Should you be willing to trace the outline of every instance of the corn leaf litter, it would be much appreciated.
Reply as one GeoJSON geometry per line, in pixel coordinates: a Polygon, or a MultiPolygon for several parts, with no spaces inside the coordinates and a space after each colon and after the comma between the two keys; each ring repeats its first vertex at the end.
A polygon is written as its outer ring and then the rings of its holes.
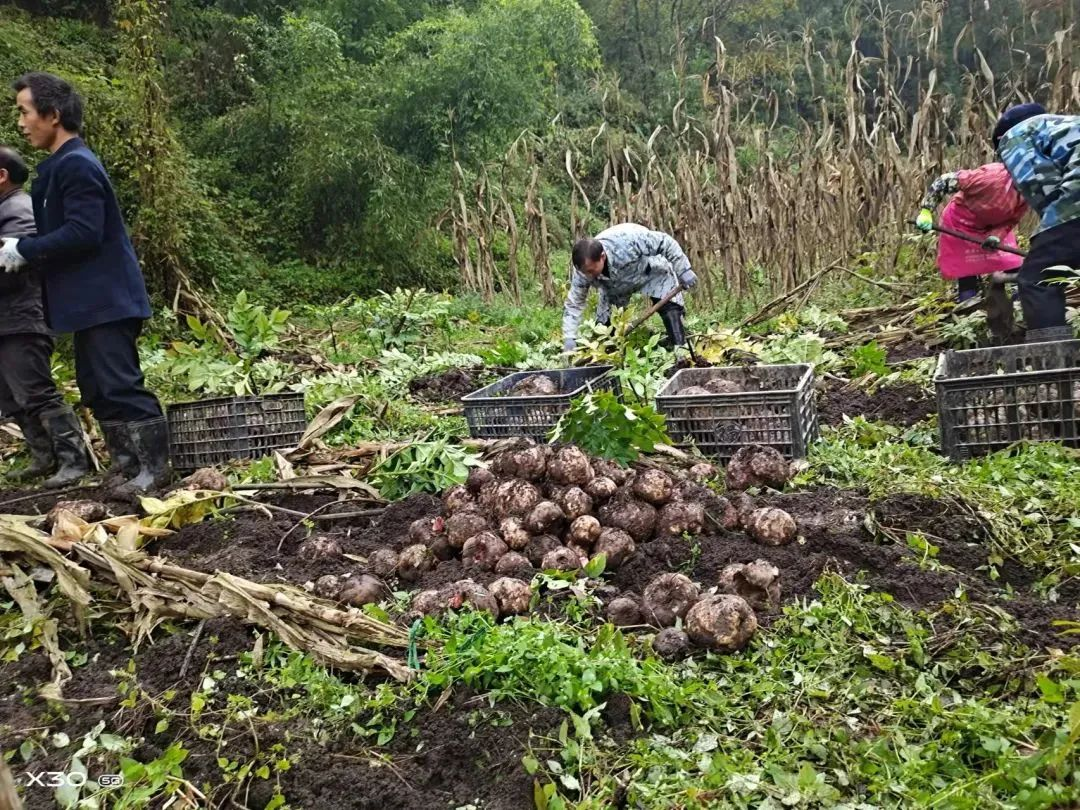
{"type": "Polygon", "coordinates": [[[205,518],[214,514],[221,508],[228,497],[225,493],[205,490],[180,490],[171,494],[164,500],[151,497],[140,498],[140,504],[147,517],[141,521],[142,525],[155,529],[179,529],[185,526],[202,522],[205,518]]]}

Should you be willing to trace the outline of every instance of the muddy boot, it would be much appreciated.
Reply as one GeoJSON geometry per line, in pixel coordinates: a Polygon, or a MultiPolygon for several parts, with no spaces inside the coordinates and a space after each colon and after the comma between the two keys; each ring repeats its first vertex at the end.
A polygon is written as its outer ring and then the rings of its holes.
{"type": "Polygon", "coordinates": [[[665,326],[667,333],[667,340],[665,344],[669,349],[686,346],[686,340],[682,317],[684,308],[677,304],[670,302],[659,310],[659,314],[665,326]]]}
{"type": "Polygon", "coordinates": [[[998,283],[992,280],[988,285],[984,303],[987,315],[987,325],[996,345],[1006,345],[1011,338],[1014,330],[1015,323],[1013,303],[1004,283],[998,283]]]}
{"type": "Polygon", "coordinates": [[[51,440],[40,419],[26,414],[20,414],[13,419],[21,430],[25,441],[31,455],[31,462],[26,468],[9,473],[4,478],[6,483],[23,483],[43,477],[52,473],[56,467],[56,461],[51,440]]]}
{"type": "Polygon", "coordinates": [[[110,465],[105,475],[103,487],[108,488],[113,488],[138,475],[140,471],[140,464],[128,433],[128,427],[125,422],[99,422],[110,457],[110,465]]]}
{"type": "Polygon", "coordinates": [[[56,473],[42,483],[43,488],[56,489],[68,486],[77,482],[89,473],[91,468],[89,453],[81,426],[73,410],[69,406],[42,414],[41,420],[51,440],[54,454],[59,467],[56,473]]]}
{"type": "Polygon", "coordinates": [[[1065,325],[1038,329],[1029,329],[1026,334],[1025,339],[1026,343],[1054,342],[1058,341],[1073,340],[1075,336],[1073,330],[1070,326],[1065,325]]]}
{"type": "Polygon", "coordinates": [[[138,474],[118,488],[118,494],[129,497],[135,496],[164,486],[170,481],[168,424],[165,416],[151,420],[126,424],[127,432],[139,466],[138,474]]]}

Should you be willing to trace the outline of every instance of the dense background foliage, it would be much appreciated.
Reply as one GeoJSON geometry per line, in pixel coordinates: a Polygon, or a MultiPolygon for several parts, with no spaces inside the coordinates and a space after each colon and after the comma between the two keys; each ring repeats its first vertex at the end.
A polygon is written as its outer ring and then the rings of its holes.
{"type": "MultiPolygon", "coordinates": [[[[178,276],[190,276],[199,287],[287,300],[318,300],[402,285],[490,290],[544,286],[550,300],[565,272],[562,252],[572,235],[630,215],[676,231],[696,250],[695,263],[708,269],[733,247],[703,235],[727,228],[743,253],[724,272],[728,286],[788,287],[804,279],[803,271],[769,267],[767,249],[754,250],[755,233],[768,246],[785,228],[778,210],[799,211],[799,200],[776,198],[767,210],[738,219],[762,180],[787,191],[800,186],[798,171],[826,143],[836,149],[837,166],[803,167],[857,221],[874,182],[861,167],[885,152],[920,160],[902,204],[955,147],[975,159],[985,155],[984,132],[999,107],[1026,94],[1071,104],[1071,3],[895,2],[703,0],[180,0],[23,0],[0,10],[0,74],[13,77],[25,69],[53,69],[75,80],[88,97],[88,137],[109,166],[138,236],[147,272],[159,293],[169,293],[178,276]],[[667,209],[648,201],[679,199],[667,209]],[[696,184],[687,192],[681,178],[692,175],[696,184]],[[706,199],[727,178],[733,185],[706,199]],[[849,184],[844,166],[857,167],[849,184]]],[[[18,143],[13,114],[0,120],[0,140],[18,143]]],[[[843,258],[882,245],[843,240],[843,258]]],[[[862,230],[873,231],[891,209],[868,214],[862,230]]],[[[809,268],[830,257],[800,246],[809,268]]]]}

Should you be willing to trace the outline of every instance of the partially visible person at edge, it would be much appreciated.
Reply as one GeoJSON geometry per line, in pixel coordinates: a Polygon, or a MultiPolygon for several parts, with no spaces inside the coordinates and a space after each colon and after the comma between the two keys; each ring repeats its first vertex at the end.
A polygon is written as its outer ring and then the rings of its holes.
{"type": "MultiPolygon", "coordinates": [[[[48,488],[59,488],[77,481],[86,472],[88,454],[82,429],[74,412],[64,401],[51,375],[51,358],[55,343],[45,321],[40,284],[35,271],[0,275],[0,412],[19,426],[32,458],[27,468],[5,475],[5,480],[16,483],[49,476],[42,484],[48,488]]],[[[14,149],[0,145],[0,237],[17,239],[36,235],[31,197],[22,189],[30,175],[26,163],[14,149]]]]}
{"type": "Polygon", "coordinates": [[[946,233],[940,233],[937,256],[938,269],[943,277],[957,282],[957,301],[962,302],[974,297],[980,292],[980,276],[1016,271],[1022,263],[1022,257],[995,249],[1001,246],[1014,248],[1018,246],[1014,231],[1027,210],[1027,204],[1015,186],[1004,164],[994,161],[974,169],[946,173],[933,182],[922,201],[916,224],[925,233],[933,227],[933,213],[947,196],[952,195],[941,216],[940,223],[944,227],[967,234],[981,241],[981,246],[946,233]]]}
{"type": "Polygon", "coordinates": [[[998,154],[1027,203],[1041,218],[1018,276],[1020,298],[1026,324],[1028,343],[1073,339],[1074,333],[1066,319],[1066,287],[1054,281],[1061,278],[1061,268],[1080,268],[1080,122],[1079,116],[1050,115],[1040,104],[1023,104],[1008,109],[1000,118],[994,131],[998,154]]]}
{"type": "MultiPolygon", "coordinates": [[[[590,290],[596,288],[600,292],[595,318],[597,323],[609,325],[613,306],[625,307],[634,293],[639,292],[656,304],[680,284],[687,289],[693,289],[698,281],[687,257],[675,239],[666,233],[651,230],[639,224],[623,223],[606,229],[593,238],[584,238],[577,241],[572,249],[572,279],[564,308],[563,327],[564,352],[568,353],[574,350],[580,325],[590,290]]],[[[687,345],[683,322],[684,296],[680,293],[658,311],[665,326],[668,347],[676,350],[687,345]]]]}
{"type": "MultiPolygon", "coordinates": [[[[111,475],[118,484],[119,494],[130,495],[163,485],[169,479],[167,423],[157,398],[145,388],[136,343],[144,321],[152,315],[145,284],[110,181],[100,161],[79,137],[83,115],[82,99],[67,81],[47,73],[28,73],[14,82],[20,129],[32,147],[49,151],[50,155],[38,165],[32,193],[37,236],[4,239],[0,252],[0,270],[24,273],[30,265],[41,275],[46,322],[55,331],[73,334],[76,378],[82,399],[99,421],[112,459],[111,475]]],[[[80,459],[83,474],[90,469],[86,459],[80,459]]]]}

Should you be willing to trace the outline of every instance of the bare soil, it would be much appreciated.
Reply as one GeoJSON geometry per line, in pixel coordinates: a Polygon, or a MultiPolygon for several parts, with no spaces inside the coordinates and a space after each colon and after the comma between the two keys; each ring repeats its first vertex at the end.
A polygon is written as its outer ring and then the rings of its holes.
{"type": "Polygon", "coordinates": [[[860,387],[827,380],[825,385],[819,390],[817,408],[820,424],[834,426],[842,424],[845,415],[851,417],[862,416],[869,420],[883,421],[901,427],[911,427],[936,412],[936,404],[928,392],[914,384],[883,386],[871,393],[860,387]]]}

